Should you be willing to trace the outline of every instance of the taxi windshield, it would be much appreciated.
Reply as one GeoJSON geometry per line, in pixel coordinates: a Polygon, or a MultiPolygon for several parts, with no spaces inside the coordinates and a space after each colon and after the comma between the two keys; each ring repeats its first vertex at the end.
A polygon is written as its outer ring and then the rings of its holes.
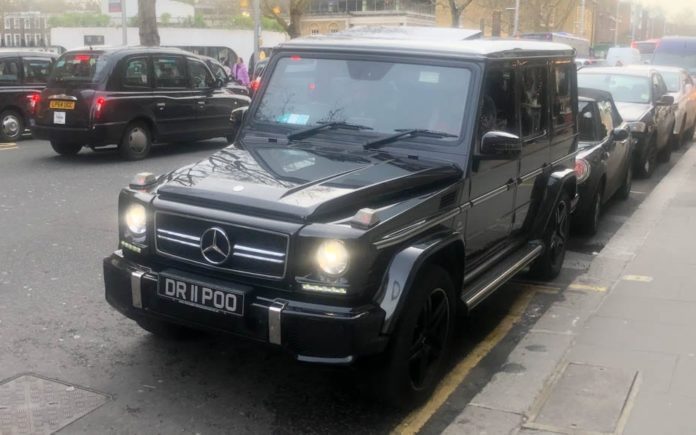
{"type": "Polygon", "coordinates": [[[393,133],[402,129],[421,129],[442,132],[449,134],[436,140],[443,143],[456,143],[462,128],[472,72],[466,68],[438,66],[423,64],[375,61],[314,58],[303,58],[292,56],[279,58],[253,119],[258,123],[288,126],[299,129],[330,123],[341,123],[363,126],[363,130],[373,133],[393,133]]]}

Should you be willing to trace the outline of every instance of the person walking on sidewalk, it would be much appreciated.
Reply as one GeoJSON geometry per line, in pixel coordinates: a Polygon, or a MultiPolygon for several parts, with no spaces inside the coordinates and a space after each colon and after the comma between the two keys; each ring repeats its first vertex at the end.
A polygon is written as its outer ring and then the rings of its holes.
{"type": "Polygon", "coordinates": [[[245,86],[248,86],[250,81],[249,78],[248,71],[245,65],[242,57],[240,56],[237,60],[232,69],[232,76],[236,81],[245,86]]]}

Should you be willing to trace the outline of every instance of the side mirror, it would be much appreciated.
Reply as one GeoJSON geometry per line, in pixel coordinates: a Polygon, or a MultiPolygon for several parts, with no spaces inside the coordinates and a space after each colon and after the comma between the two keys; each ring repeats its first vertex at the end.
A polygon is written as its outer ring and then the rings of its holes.
{"type": "Polygon", "coordinates": [[[674,102],[674,97],[670,95],[663,95],[657,100],[656,105],[661,106],[671,106],[674,102]]]}
{"type": "Polygon", "coordinates": [[[225,83],[224,82],[222,79],[217,78],[215,81],[215,88],[219,89],[223,87],[225,83]]]}
{"type": "Polygon", "coordinates": [[[626,129],[618,127],[612,130],[612,136],[615,141],[623,141],[628,139],[629,137],[629,133],[626,129]]]}
{"type": "Polygon", "coordinates": [[[522,145],[518,136],[513,134],[502,131],[489,131],[482,136],[481,143],[481,154],[488,156],[517,156],[522,150],[522,145]]]}
{"type": "Polygon", "coordinates": [[[248,111],[248,106],[244,106],[244,107],[237,108],[233,110],[232,111],[230,117],[230,122],[235,125],[240,126],[241,126],[243,122],[246,117],[247,109],[248,111]]]}

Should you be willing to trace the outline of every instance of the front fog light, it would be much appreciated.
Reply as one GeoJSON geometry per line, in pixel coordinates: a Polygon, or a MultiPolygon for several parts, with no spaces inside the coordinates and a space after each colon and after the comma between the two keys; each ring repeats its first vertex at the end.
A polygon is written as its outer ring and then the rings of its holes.
{"type": "Polygon", "coordinates": [[[349,254],[342,241],[336,240],[328,240],[321,243],[316,254],[316,261],[320,269],[326,274],[334,277],[342,274],[348,269],[349,254]]]}
{"type": "Polygon", "coordinates": [[[142,236],[146,231],[146,223],[147,217],[146,210],[144,206],[140,204],[133,204],[127,208],[125,215],[125,222],[128,229],[133,235],[142,236]]]}

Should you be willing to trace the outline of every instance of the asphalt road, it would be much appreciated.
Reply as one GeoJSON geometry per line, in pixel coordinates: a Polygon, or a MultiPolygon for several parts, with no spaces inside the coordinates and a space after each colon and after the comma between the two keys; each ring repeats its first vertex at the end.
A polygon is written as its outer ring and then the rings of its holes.
{"type": "MultiPolygon", "coordinates": [[[[22,140],[15,146],[0,146],[0,381],[27,372],[96,390],[110,396],[106,404],[61,430],[65,433],[385,433],[400,425],[407,414],[379,406],[363,398],[352,371],[300,364],[275,349],[221,337],[207,337],[183,343],[168,342],[154,338],[110,308],[104,300],[100,260],[116,248],[117,194],[135,173],[143,171],[164,172],[204,157],[225,145],[220,141],[155,147],[149,160],[129,163],[121,161],[116,153],[84,151],[71,159],[56,156],[46,141],[22,140]]],[[[671,165],[661,165],[651,180],[636,180],[630,200],[622,202],[613,201],[607,209],[597,237],[573,239],[563,275],[552,285],[561,288],[587,267],[615,231],[626,221],[671,165]]],[[[462,320],[452,367],[457,368],[509,314],[520,293],[513,285],[488,301],[469,318],[462,320]]],[[[472,392],[483,385],[504,361],[504,339],[496,349],[500,357],[481,361],[465,379],[472,392]]],[[[530,326],[544,306],[520,313],[520,324],[530,326]]],[[[672,165],[682,153],[678,152],[672,155],[672,165]]],[[[515,333],[518,338],[525,330],[517,328],[515,333]]]]}

